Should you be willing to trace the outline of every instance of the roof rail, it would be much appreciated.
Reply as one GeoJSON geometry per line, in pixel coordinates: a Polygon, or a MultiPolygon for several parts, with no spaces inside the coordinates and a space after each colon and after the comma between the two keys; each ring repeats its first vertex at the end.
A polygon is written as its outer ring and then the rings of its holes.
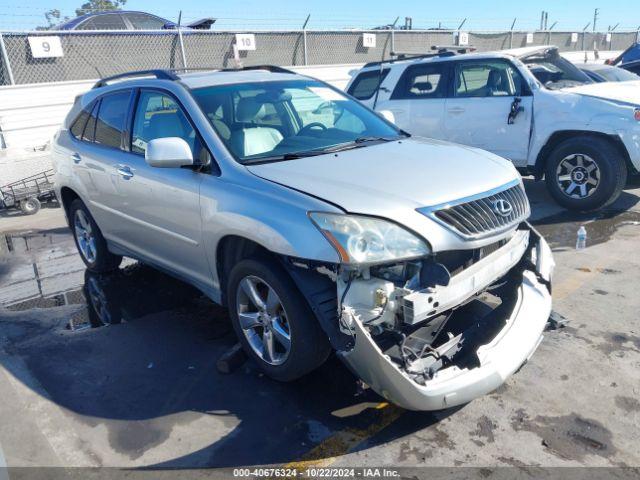
{"type": "Polygon", "coordinates": [[[232,71],[243,71],[260,70],[264,70],[268,71],[272,73],[277,73],[298,74],[293,71],[279,66],[271,65],[256,65],[254,66],[249,66],[238,68],[228,68],[220,70],[221,71],[229,72],[232,71]]]}
{"type": "Polygon", "coordinates": [[[401,61],[430,58],[437,57],[446,57],[455,55],[455,52],[441,52],[424,54],[416,53],[409,53],[391,52],[391,55],[397,57],[382,61],[376,61],[365,64],[363,68],[375,66],[379,66],[383,64],[390,64],[401,61]]]}
{"type": "Polygon", "coordinates": [[[476,47],[472,46],[445,45],[441,46],[435,45],[431,47],[432,50],[436,50],[440,53],[448,52],[452,52],[458,54],[463,54],[476,51],[476,47]]]}
{"type": "Polygon", "coordinates": [[[111,76],[103,78],[96,83],[92,88],[94,89],[102,87],[107,85],[109,81],[124,79],[130,77],[139,77],[154,76],[158,79],[173,80],[178,80],[177,76],[169,70],[157,69],[149,70],[133,71],[111,76]]]}

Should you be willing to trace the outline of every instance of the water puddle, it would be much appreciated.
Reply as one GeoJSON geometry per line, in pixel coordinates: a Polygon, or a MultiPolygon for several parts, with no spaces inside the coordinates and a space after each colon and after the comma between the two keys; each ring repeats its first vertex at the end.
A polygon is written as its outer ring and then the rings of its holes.
{"type": "Polygon", "coordinates": [[[169,311],[179,316],[181,310],[190,317],[226,318],[226,311],[216,306],[195,288],[158,271],[129,259],[125,259],[121,268],[108,274],[96,274],[86,270],[79,256],[74,242],[68,230],[57,232],[0,236],[0,307],[10,311],[24,311],[36,308],[43,310],[72,305],[87,305],[70,314],[66,329],[75,332],[103,326],[129,322],[151,314],[169,311]]]}
{"type": "Polygon", "coordinates": [[[584,225],[587,232],[587,247],[607,242],[615,233],[621,227],[629,225],[640,225],[640,212],[630,211],[605,211],[589,213],[578,213],[567,211],[563,212],[540,219],[533,222],[536,229],[542,234],[553,249],[575,248],[578,228],[584,225]]]}

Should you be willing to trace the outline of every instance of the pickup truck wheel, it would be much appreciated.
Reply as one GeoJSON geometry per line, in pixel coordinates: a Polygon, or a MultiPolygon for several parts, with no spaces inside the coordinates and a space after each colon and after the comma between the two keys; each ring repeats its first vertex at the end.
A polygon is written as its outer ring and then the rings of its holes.
{"type": "Polygon", "coordinates": [[[330,352],[329,342],[308,304],[287,273],[274,260],[261,258],[251,258],[240,261],[230,272],[228,286],[228,300],[233,327],[245,351],[269,377],[279,381],[292,381],[308,373],[321,365],[327,358],[330,352]]]}
{"type": "Polygon", "coordinates": [[[568,209],[583,211],[594,210],[613,203],[620,195],[626,182],[627,172],[623,157],[614,145],[601,138],[584,136],[567,139],[556,146],[547,159],[545,171],[546,184],[551,194],[558,203],[568,209]]]}
{"type": "Polygon", "coordinates": [[[122,257],[113,254],[108,250],[106,242],[98,226],[83,202],[77,199],[72,202],[69,211],[69,217],[71,221],[71,226],[75,242],[81,257],[88,269],[94,272],[101,273],[111,271],[117,269],[122,261],[122,257]]]}
{"type": "Polygon", "coordinates": [[[27,215],[32,215],[37,213],[41,208],[41,202],[35,197],[31,197],[26,199],[25,199],[20,202],[20,208],[23,213],[27,215]]]}

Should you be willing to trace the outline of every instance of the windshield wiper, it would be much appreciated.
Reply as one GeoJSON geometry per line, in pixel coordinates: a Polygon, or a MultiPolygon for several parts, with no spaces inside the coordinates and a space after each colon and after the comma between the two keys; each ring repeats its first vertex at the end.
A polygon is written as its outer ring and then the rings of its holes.
{"type": "MultiPolygon", "coordinates": [[[[321,155],[330,153],[334,153],[351,149],[359,148],[370,142],[388,142],[396,140],[402,137],[367,136],[363,136],[350,141],[323,148],[297,152],[286,153],[281,155],[277,155],[244,160],[242,163],[246,165],[266,163],[291,160],[321,155]]],[[[411,135],[402,132],[405,137],[411,135]]]]}
{"type": "Polygon", "coordinates": [[[267,163],[281,161],[293,160],[303,158],[321,155],[328,153],[323,150],[310,150],[308,151],[286,153],[281,155],[277,155],[265,157],[261,157],[250,159],[246,159],[241,162],[245,165],[267,163]]]}
{"type": "Polygon", "coordinates": [[[347,142],[330,147],[325,148],[323,151],[325,153],[332,153],[363,147],[365,144],[373,142],[388,142],[393,141],[398,139],[398,137],[369,136],[368,136],[365,136],[356,138],[352,141],[347,142]]]}

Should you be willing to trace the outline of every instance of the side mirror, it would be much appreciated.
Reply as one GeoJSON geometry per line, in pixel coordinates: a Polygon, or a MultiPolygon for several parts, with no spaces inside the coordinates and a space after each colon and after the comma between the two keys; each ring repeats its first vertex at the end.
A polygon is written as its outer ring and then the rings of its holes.
{"type": "Polygon", "coordinates": [[[194,164],[193,154],[190,147],[184,139],[177,137],[167,137],[154,139],[148,142],[145,154],[145,161],[151,166],[161,168],[178,168],[184,166],[189,166],[194,164]]]}
{"type": "Polygon", "coordinates": [[[380,110],[378,113],[379,115],[388,121],[394,124],[395,124],[395,118],[394,113],[388,110],[380,110]]]}

